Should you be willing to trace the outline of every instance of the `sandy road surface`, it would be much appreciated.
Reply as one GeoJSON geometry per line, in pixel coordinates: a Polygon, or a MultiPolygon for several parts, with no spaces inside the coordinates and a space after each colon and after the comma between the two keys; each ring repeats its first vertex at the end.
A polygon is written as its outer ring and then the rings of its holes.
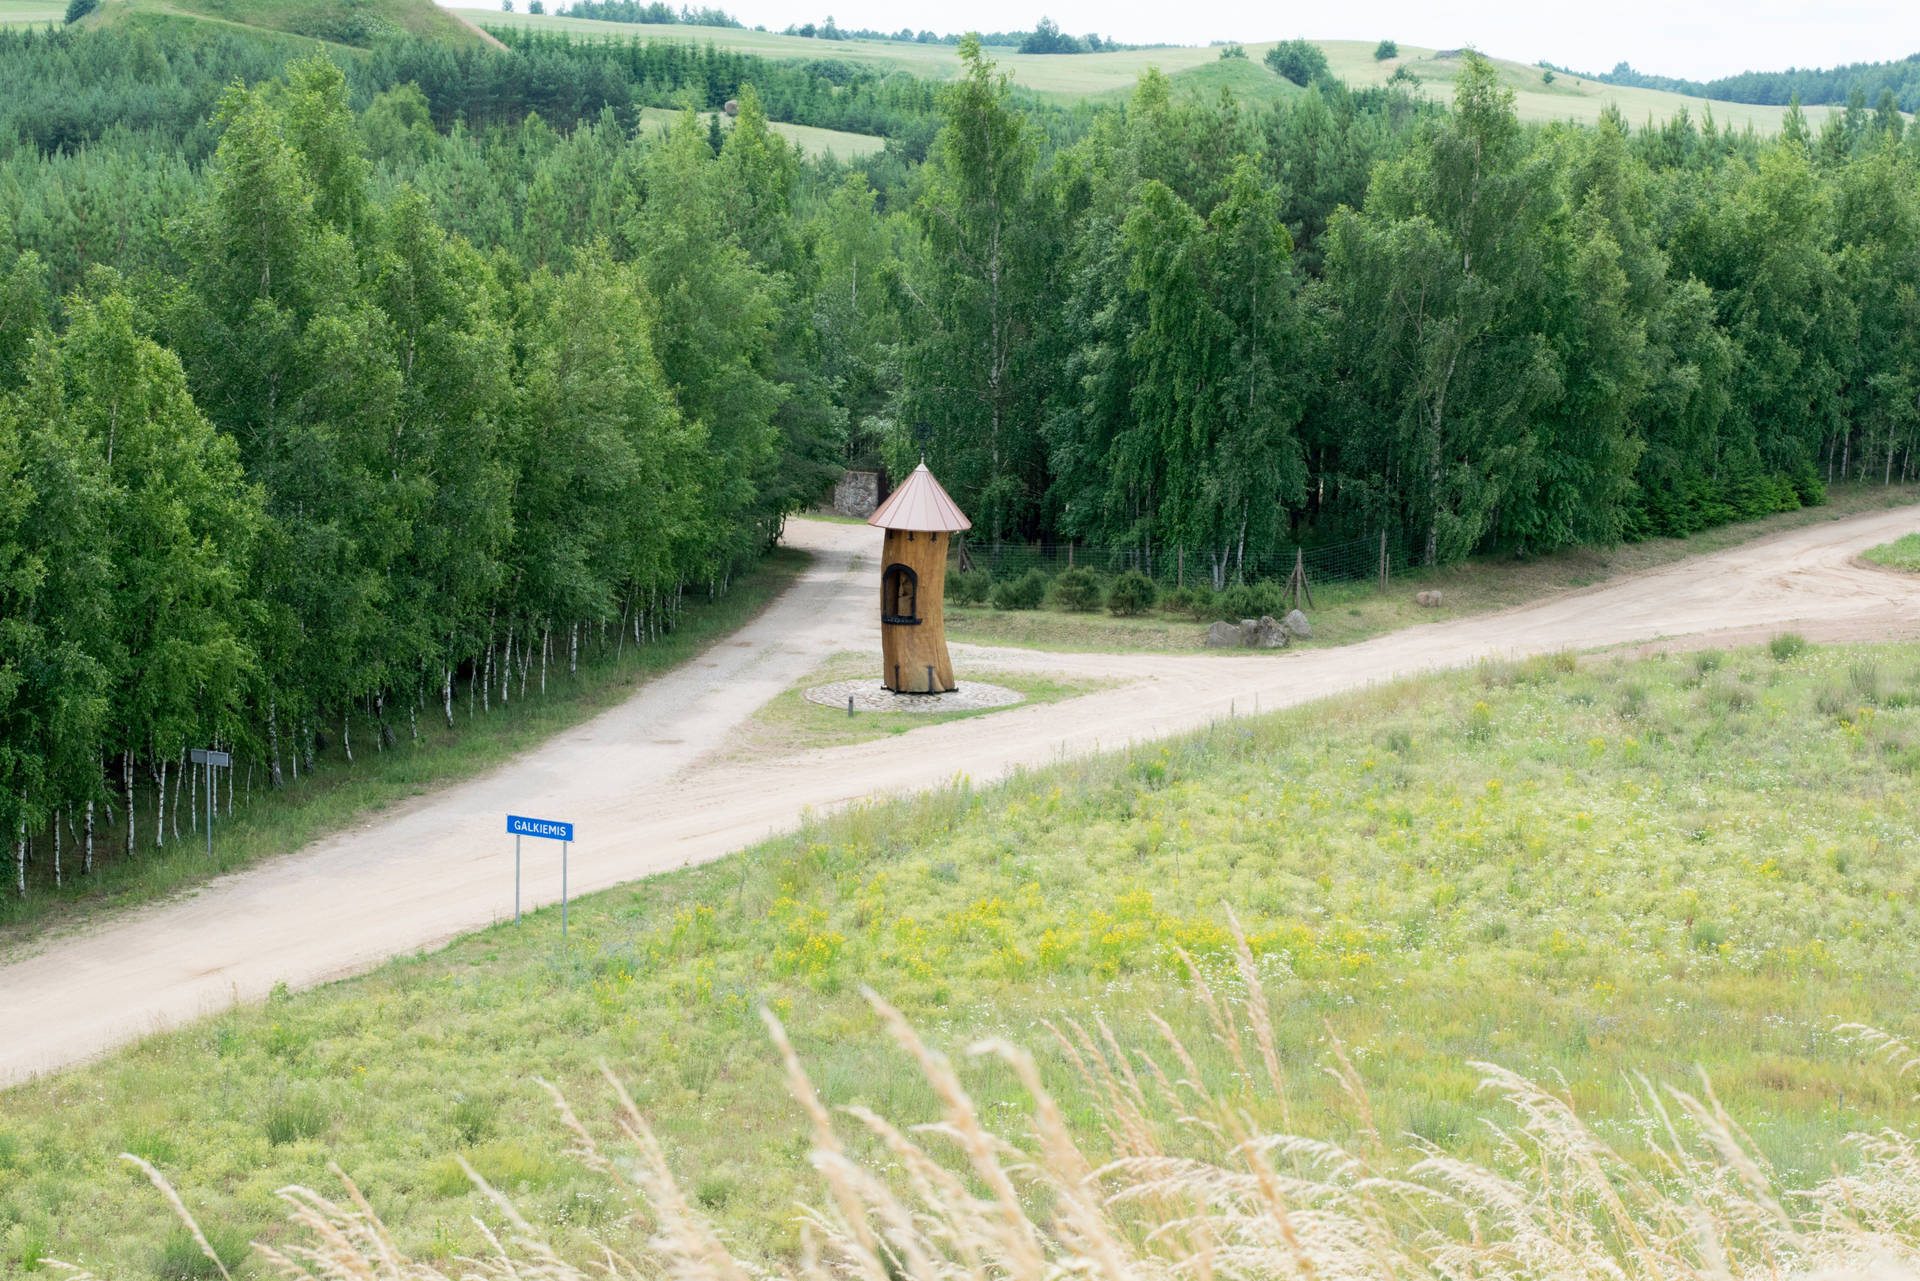
{"type": "MultiPolygon", "coordinates": [[[[1859,551],[1912,530],[1917,514],[1910,507],[1831,522],[1508,611],[1417,626],[1348,647],[1256,655],[1083,655],[957,646],[958,663],[1096,674],[1119,684],[1079,698],[741,766],[711,759],[737,725],[832,652],[878,646],[872,614],[874,533],[861,526],[792,522],[788,540],[817,554],[808,572],[754,622],[689,664],[644,686],[631,701],[555,738],[535,753],[262,866],[217,880],[192,897],[135,912],[0,967],[0,1084],[43,1072],[234,1001],[259,999],[276,980],[301,987],[511,916],[512,856],[504,812],[574,820],[579,829],[569,883],[575,894],[720,856],[794,824],[803,809],[825,810],[876,793],[932,786],[962,773],[982,782],[1024,765],[1196,727],[1229,711],[1289,705],[1416,672],[1505,656],[1713,633],[1753,638],[1790,624],[1815,637],[1920,636],[1920,580],[1858,563],[1859,551]]],[[[529,842],[524,903],[558,900],[557,851],[529,842]]]]}

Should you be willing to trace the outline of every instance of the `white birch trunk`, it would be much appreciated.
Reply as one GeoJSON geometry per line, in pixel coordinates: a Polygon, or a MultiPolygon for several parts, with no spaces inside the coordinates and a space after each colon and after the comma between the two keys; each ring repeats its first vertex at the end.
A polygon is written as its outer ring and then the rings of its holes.
{"type": "Polygon", "coordinates": [[[343,712],[343,730],[342,743],[346,761],[350,764],[353,760],[350,741],[350,707],[349,711],[343,712]]]}
{"type": "Polygon", "coordinates": [[[127,827],[125,837],[127,857],[131,858],[135,851],[136,808],[134,802],[134,770],[131,749],[127,749],[123,754],[123,783],[125,798],[125,809],[128,815],[127,827]]]}
{"type": "Polygon", "coordinates": [[[283,783],[277,722],[277,702],[270,698],[268,723],[270,755],[270,777],[272,786],[277,790],[282,787],[283,783]]]}
{"type": "Polygon", "coordinates": [[[166,805],[166,784],[169,762],[163,758],[159,763],[157,769],[157,780],[155,848],[164,848],[166,805]]]}

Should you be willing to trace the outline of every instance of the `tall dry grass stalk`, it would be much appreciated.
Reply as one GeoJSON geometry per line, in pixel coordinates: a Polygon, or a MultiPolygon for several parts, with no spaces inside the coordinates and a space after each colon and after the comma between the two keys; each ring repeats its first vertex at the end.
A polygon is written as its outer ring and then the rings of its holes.
{"type": "MultiPolygon", "coordinates": [[[[1241,1099],[1216,1097],[1173,1030],[1157,1018],[1163,1053],[1127,1052],[1104,1022],[1052,1028],[1067,1059],[1102,1106],[1101,1159],[1090,1155],[1066,1123],[1029,1053],[1001,1039],[980,1042],[968,1053],[998,1058],[1017,1074],[1033,1101],[1025,1134],[998,1134],[987,1126],[949,1060],[923,1042],[900,1012],[868,994],[892,1040],[918,1064],[940,1104],[939,1120],[905,1130],[860,1107],[845,1118],[870,1133],[891,1160],[885,1171],[852,1156],[777,1020],[766,1021],[815,1136],[813,1160],[826,1192],[819,1206],[803,1211],[798,1281],[1268,1281],[1281,1278],[1464,1281],[1685,1281],[1805,1278],[1920,1279],[1920,1146],[1906,1133],[1856,1134],[1859,1168],[1800,1191],[1787,1190],[1704,1083],[1697,1094],[1638,1082],[1640,1103],[1654,1136],[1651,1161],[1628,1162],[1586,1126],[1566,1099],[1494,1064],[1478,1064],[1486,1093],[1505,1102],[1518,1121],[1496,1129],[1502,1156],[1484,1165],[1417,1143],[1395,1152],[1375,1129],[1358,1073],[1335,1041],[1333,1074],[1350,1099],[1362,1144],[1355,1149],[1259,1128],[1241,1099]]],[[[683,1192],[648,1124],[609,1070],[623,1150],[613,1156],[548,1085],[575,1157],[605,1176],[629,1202],[625,1249],[603,1244],[593,1257],[563,1258],[504,1196],[466,1169],[498,1215],[481,1226],[488,1252],[445,1268],[405,1256],[343,1171],[344,1204],[299,1187],[282,1190],[298,1244],[254,1245],[262,1261],[291,1281],[583,1281],[587,1278],[760,1281],[770,1269],[736,1257],[683,1192]]],[[[1247,1089],[1283,1102],[1286,1084],[1258,972],[1241,938],[1234,993],[1223,993],[1193,969],[1198,992],[1247,1089]]],[[[144,1167],[209,1254],[206,1238],[157,1171],[144,1167]]],[[[1904,1044],[1861,1030],[1879,1053],[1912,1062],[1904,1044]]]]}

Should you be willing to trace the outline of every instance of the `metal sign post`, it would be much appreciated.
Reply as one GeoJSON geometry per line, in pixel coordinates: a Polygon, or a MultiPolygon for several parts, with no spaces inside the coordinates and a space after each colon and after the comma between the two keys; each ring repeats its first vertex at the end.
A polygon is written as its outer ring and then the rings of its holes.
{"type": "Polygon", "coordinates": [[[212,859],[212,831],[215,806],[214,769],[231,766],[231,756],[228,752],[205,749],[191,749],[189,755],[192,762],[206,767],[207,787],[207,828],[206,835],[208,860],[212,859]]]}
{"type": "Polygon", "coordinates": [[[562,937],[567,935],[567,864],[570,845],[574,837],[574,827],[571,822],[524,817],[510,814],[507,818],[507,831],[516,837],[515,852],[515,923],[520,921],[520,853],[522,836],[533,836],[562,842],[562,937]]]}

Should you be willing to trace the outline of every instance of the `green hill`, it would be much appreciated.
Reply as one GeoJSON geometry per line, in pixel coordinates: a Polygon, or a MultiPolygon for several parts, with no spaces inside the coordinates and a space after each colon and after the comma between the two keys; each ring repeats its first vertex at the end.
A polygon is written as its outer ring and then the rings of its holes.
{"type": "MultiPolygon", "coordinates": [[[[234,26],[303,37],[351,47],[366,47],[382,36],[409,35],[440,39],[459,46],[493,41],[463,17],[428,0],[108,0],[85,22],[98,23],[152,19],[193,21],[234,26]]],[[[16,0],[14,7],[45,9],[45,4],[23,5],[16,0]]]]}
{"type": "MultiPolygon", "coordinates": [[[[1266,69],[1260,61],[1275,42],[1246,43],[1249,61],[1225,66],[1212,46],[1168,47],[1073,55],[1022,55],[1010,49],[993,49],[994,57],[1018,85],[1033,91],[1073,99],[1121,94],[1131,89],[1143,70],[1155,66],[1180,83],[1211,93],[1225,83],[1243,100],[1264,101],[1292,92],[1292,87],[1266,69]]],[[[831,41],[734,28],[644,25],[472,9],[465,11],[474,22],[568,32],[582,37],[683,39],[778,58],[839,59],[945,79],[958,75],[959,59],[954,46],[859,40],[831,41]]],[[[1698,120],[1708,109],[1722,126],[1753,127],[1764,135],[1779,131],[1784,107],[1706,101],[1660,90],[1610,85],[1588,78],[1556,73],[1550,83],[1543,68],[1495,57],[1504,80],[1514,88],[1522,120],[1595,122],[1609,105],[1617,106],[1632,123],[1666,120],[1685,108],[1698,120]]],[[[1419,81],[1421,93],[1445,98],[1460,68],[1461,49],[1443,51],[1402,44],[1398,59],[1374,61],[1375,40],[1316,41],[1327,55],[1333,73],[1354,88],[1382,84],[1401,66],[1419,81]]],[[[1817,128],[1831,108],[1807,108],[1807,117],[1817,128]]]]}

